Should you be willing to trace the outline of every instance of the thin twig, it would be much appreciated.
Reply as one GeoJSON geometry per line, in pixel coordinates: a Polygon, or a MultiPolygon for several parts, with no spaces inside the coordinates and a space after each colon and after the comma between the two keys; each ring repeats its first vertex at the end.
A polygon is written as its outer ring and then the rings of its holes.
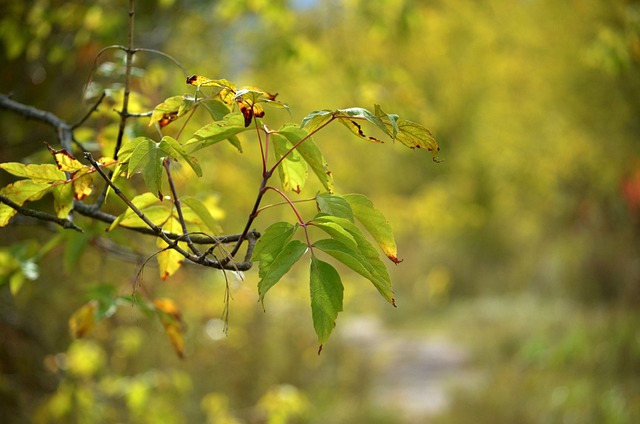
{"type": "Polygon", "coordinates": [[[88,111],[82,119],[75,124],[70,127],[73,131],[85,123],[88,118],[96,111],[106,96],[106,92],[103,91],[101,95],[98,99],[94,104],[92,108],[88,111]]]}
{"type": "Polygon", "coordinates": [[[167,156],[163,161],[163,165],[165,169],[169,183],[174,205],[176,209],[183,234],[185,240],[188,246],[194,254],[200,257],[203,255],[201,253],[194,244],[190,237],[184,217],[182,211],[181,203],[179,198],[177,192],[170,168],[170,157],[167,156]]]}
{"type": "MultiPolygon", "coordinates": [[[[232,258],[228,257],[222,262],[199,256],[190,253],[179,246],[178,241],[184,240],[184,235],[180,235],[178,239],[174,240],[168,237],[167,233],[154,223],[138,208],[125,195],[111,180],[105,173],[88,151],[84,156],[94,167],[99,174],[109,186],[113,189],[115,194],[153,231],[153,234],[160,238],[167,244],[169,248],[173,249],[189,260],[202,265],[219,269],[244,270],[251,269],[252,263],[247,261],[240,263],[230,263],[232,258]]],[[[247,236],[244,234],[240,238],[241,241],[247,236]]]]}
{"type": "Polygon", "coordinates": [[[128,45],[125,51],[126,54],[125,59],[124,92],[122,106],[120,113],[120,121],[116,144],[113,155],[114,159],[117,159],[118,152],[120,149],[124,135],[127,120],[131,81],[131,76],[133,57],[135,53],[134,46],[134,26],[135,4],[134,0],[129,0],[129,20],[128,41],[128,45]]]}
{"type": "Polygon", "coordinates": [[[72,222],[70,219],[64,218],[58,218],[57,216],[46,213],[28,208],[23,207],[17,204],[8,198],[0,194],[0,202],[10,207],[15,210],[22,215],[28,216],[44,221],[52,222],[66,229],[72,229],[83,233],[83,230],[72,222]]]}

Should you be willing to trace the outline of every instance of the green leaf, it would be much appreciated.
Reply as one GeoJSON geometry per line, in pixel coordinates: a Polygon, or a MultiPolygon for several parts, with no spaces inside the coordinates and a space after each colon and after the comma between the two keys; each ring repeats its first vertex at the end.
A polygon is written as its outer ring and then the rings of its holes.
{"type": "Polygon", "coordinates": [[[323,230],[334,239],[340,242],[346,246],[351,249],[357,249],[357,243],[353,237],[344,227],[337,223],[328,221],[313,220],[308,223],[317,227],[323,230]]]}
{"type": "Polygon", "coordinates": [[[316,200],[318,208],[320,211],[329,215],[335,216],[347,219],[352,222],[354,221],[354,215],[350,205],[345,199],[338,195],[327,193],[322,193],[317,195],[316,200]]]}
{"type": "Polygon", "coordinates": [[[162,162],[165,157],[169,156],[168,152],[160,148],[160,143],[157,143],[152,140],[147,138],[138,144],[132,153],[129,160],[128,173],[128,177],[139,170],[141,171],[145,183],[151,192],[157,194],[160,199],[161,196],[163,168],[162,162]]]}
{"type": "MultiPolygon", "coordinates": [[[[29,179],[27,180],[19,180],[0,189],[0,194],[1,194],[20,206],[24,205],[25,202],[38,200],[44,196],[52,188],[51,184],[44,182],[36,182],[33,180],[29,179]]],[[[0,206],[0,227],[3,227],[7,225],[9,221],[17,212],[16,210],[2,203],[0,206]]]]}
{"type": "Polygon", "coordinates": [[[252,255],[252,261],[259,262],[260,278],[263,274],[263,268],[265,271],[285,245],[290,241],[299,225],[293,225],[286,222],[276,222],[267,228],[257,242],[252,255]]]}
{"type": "Polygon", "coordinates": [[[161,149],[166,151],[176,158],[181,157],[186,161],[198,177],[202,177],[202,169],[199,163],[197,158],[186,153],[183,147],[178,141],[173,138],[169,136],[164,136],[161,141],[159,147],[161,149]]]}
{"type": "Polygon", "coordinates": [[[203,127],[196,132],[193,137],[184,144],[186,150],[190,153],[232,137],[247,130],[244,123],[244,118],[241,112],[234,112],[226,115],[223,120],[214,122],[203,127]]]}
{"type": "Polygon", "coordinates": [[[304,128],[311,134],[328,123],[329,122],[334,119],[334,112],[329,110],[318,110],[312,112],[305,117],[302,121],[300,127],[304,128]]]}
{"type": "Polygon", "coordinates": [[[372,264],[358,251],[353,249],[334,239],[322,239],[313,243],[313,247],[317,248],[328,254],[362,276],[369,280],[376,287],[386,287],[391,283],[378,273],[372,264]]]}
{"type": "Polygon", "coordinates": [[[367,230],[372,236],[387,257],[396,264],[402,261],[397,256],[397,248],[394,236],[390,224],[381,212],[373,206],[372,202],[365,196],[361,194],[348,194],[342,196],[349,204],[356,218],[367,230]]]}
{"type": "Polygon", "coordinates": [[[352,222],[347,219],[334,216],[319,214],[311,222],[316,223],[332,222],[338,224],[351,234],[357,245],[357,250],[371,267],[369,268],[373,278],[371,280],[375,287],[384,298],[395,306],[391,280],[385,265],[382,261],[378,252],[372,243],[368,241],[360,229],[352,222]]]}
{"type": "Polygon", "coordinates": [[[261,279],[258,284],[259,300],[264,303],[264,297],[269,289],[274,285],[290,270],[294,263],[298,261],[303,254],[307,251],[307,245],[299,240],[291,240],[278,254],[266,269],[261,267],[261,279]]]}
{"type": "MultiPolygon", "coordinates": [[[[323,156],[316,143],[309,136],[305,141],[298,145],[296,149],[311,168],[324,187],[329,192],[333,192],[333,177],[323,156]]],[[[292,145],[296,145],[301,140],[308,136],[307,130],[291,124],[286,124],[278,130],[278,133],[286,137],[292,145]]]]}
{"type": "Polygon", "coordinates": [[[217,222],[213,217],[205,205],[199,200],[197,198],[185,196],[180,199],[181,203],[195,213],[200,219],[205,226],[214,234],[221,232],[220,226],[217,222]]]}
{"type": "Polygon", "coordinates": [[[70,183],[53,186],[52,193],[54,197],[54,209],[58,218],[66,218],[71,211],[73,207],[74,193],[74,186],[70,183]]]}
{"type": "Polygon", "coordinates": [[[65,173],[58,169],[57,165],[51,164],[33,164],[27,165],[15,162],[10,162],[6,163],[0,163],[0,168],[13,175],[16,176],[30,179],[37,183],[64,181],[67,179],[65,173]]]}
{"type": "MultiPolygon", "coordinates": [[[[307,164],[300,153],[296,150],[292,150],[282,161],[278,167],[278,171],[284,190],[291,190],[299,194],[307,178],[307,164]]],[[[286,137],[278,133],[272,133],[271,138],[275,159],[279,160],[294,147],[286,137]]]]}
{"type": "Polygon", "coordinates": [[[339,312],[343,311],[343,286],[338,273],[331,265],[312,256],[310,270],[310,293],[313,324],[320,344],[319,352],[328,339],[335,326],[335,322],[339,312]]]}

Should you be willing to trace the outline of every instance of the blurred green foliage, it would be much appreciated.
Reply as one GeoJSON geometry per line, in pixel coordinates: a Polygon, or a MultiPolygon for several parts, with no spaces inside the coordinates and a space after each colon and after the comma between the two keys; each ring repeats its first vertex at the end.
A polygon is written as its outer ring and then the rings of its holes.
{"type": "MultiPolygon", "coordinates": [[[[631,0],[564,2],[545,0],[513,1],[322,0],[306,2],[232,0],[179,2],[147,0],[136,3],[136,44],[175,55],[191,73],[227,78],[280,93],[298,121],[310,110],[379,103],[431,128],[442,146],[441,165],[427,166],[425,158],[400,149],[378,148],[344,136],[341,128],[318,139],[333,171],[340,174],[337,191],[366,193],[392,222],[403,263],[391,270],[399,308],[388,312],[356,275],[346,283],[345,310],[378,314],[392,327],[412,334],[441,333],[468,349],[479,377],[453,393],[448,409],[433,422],[563,422],[630,423],[640,420],[640,324],[637,309],[640,293],[640,177],[640,3],[631,0]]],[[[0,407],[11,422],[61,422],[403,422],[402,415],[371,402],[369,393],[380,365],[348,339],[338,340],[317,357],[307,309],[299,305],[308,295],[292,274],[267,301],[265,314],[257,302],[256,272],[246,273],[244,281],[233,281],[229,338],[221,335],[224,284],[221,276],[184,269],[169,284],[156,281],[155,270],[146,270],[141,288],[154,296],[172,296],[181,306],[188,329],[186,362],[176,360],[159,325],[142,318],[136,309],[122,306],[84,341],[69,341],[67,319],[94,287],[109,283],[127,296],[138,268],[130,253],[149,253],[145,240],[111,254],[90,240],[83,256],[63,274],[61,264],[72,255],[57,247],[43,255],[37,280],[6,275],[23,285],[16,298],[2,285],[0,317],[4,338],[0,352],[0,407]]],[[[2,73],[0,91],[74,121],[87,111],[81,95],[98,51],[106,45],[126,43],[127,2],[36,1],[6,4],[0,22],[2,73]]],[[[180,187],[189,194],[213,190],[225,214],[224,229],[238,228],[250,206],[259,162],[256,146],[246,145],[242,157],[234,148],[222,149],[202,163],[211,179],[180,187]]],[[[145,111],[169,96],[186,90],[180,69],[162,57],[139,55],[135,111],[145,111]]],[[[55,135],[4,112],[0,116],[0,160],[26,160],[55,135]]],[[[120,96],[116,77],[123,58],[110,54],[99,62],[93,79],[96,89],[109,89],[110,98],[85,141],[110,143],[114,132],[107,110],[120,96]]],[[[28,241],[47,239],[41,228],[14,226],[2,230],[2,259],[17,270],[40,252],[28,241]]],[[[280,209],[272,208],[259,224],[280,218],[280,209]]],[[[113,237],[127,246],[126,234],[113,237]]]]}

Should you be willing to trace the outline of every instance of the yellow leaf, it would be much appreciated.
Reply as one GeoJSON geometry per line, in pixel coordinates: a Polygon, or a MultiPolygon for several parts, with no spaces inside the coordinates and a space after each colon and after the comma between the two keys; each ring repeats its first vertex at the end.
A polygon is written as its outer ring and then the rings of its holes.
{"type": "Polygon", "coordinates": [[[91,194],[93,187],[93,179],[92,175],[87,173],[88,171],[80,171],[74,176],[72,184],[73,186],[74,198],[77,200],[83,200],[91,194]]]}
{"type": "Polygon", "coordinates": [[[173,300],[168,298],[160,298],[162,299],[157,299],[153,302],[155,306],[166,333],[174,349],[180,358],[184,358],[184,349],[185,345],[184,334],[184,327],[180,312],[177,306],[173,300]]]}
{"type": "MultiPolygon", "coordinates": [[[[180,267],[185,257],[172,248],[166,248],[169,246],[163,239],[157,238],[157,246],[164,250],[157,254],[157,258],[160,270],[160,275],[162,280],[165,280],[176,272],[180,267]]],[[[172,216],[163,227],[163,230],[173,233],[181,233],[181,228],[180,223],[172,216]]]]}
{"type": "Polygon", "coordinates": [[[88,334],[93,328],[95,324],[95,312],[98,305],[96,300],[89,302],[74,312],[74,313],[69,320],[69,327],[72,337],[77,338],[81,338],[88,334]]]}
{"type": "Polygon", "coordinates": [[[64,149],[56,150],[47,145],[48,149],[54,157],[59,169],[64,172],[68,172],[73,173],[85,168],[85,166],[64,149]]]}

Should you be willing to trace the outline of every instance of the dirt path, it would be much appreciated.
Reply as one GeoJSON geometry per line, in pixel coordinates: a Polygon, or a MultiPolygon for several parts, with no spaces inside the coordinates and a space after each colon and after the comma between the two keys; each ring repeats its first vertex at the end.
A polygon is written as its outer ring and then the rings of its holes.
{"type": "Polygon", "coordinates": [[[365,317],[350,318],[347,323],[341,323],[342,327],[341,335],[345,337],[371,359],[376,371],[370,396],[371,403],[398,414],[401,422],[414,423],[428,422],[428,418],[438,414],[447,408],[450,402],[450,391],[453,387],[468,386],[473,373],[467,369],[468,355],[462,348],[451,341],[441,337],[431,336],[426,337],[393,333],[384,327],[376,317],[365,317]]]}

